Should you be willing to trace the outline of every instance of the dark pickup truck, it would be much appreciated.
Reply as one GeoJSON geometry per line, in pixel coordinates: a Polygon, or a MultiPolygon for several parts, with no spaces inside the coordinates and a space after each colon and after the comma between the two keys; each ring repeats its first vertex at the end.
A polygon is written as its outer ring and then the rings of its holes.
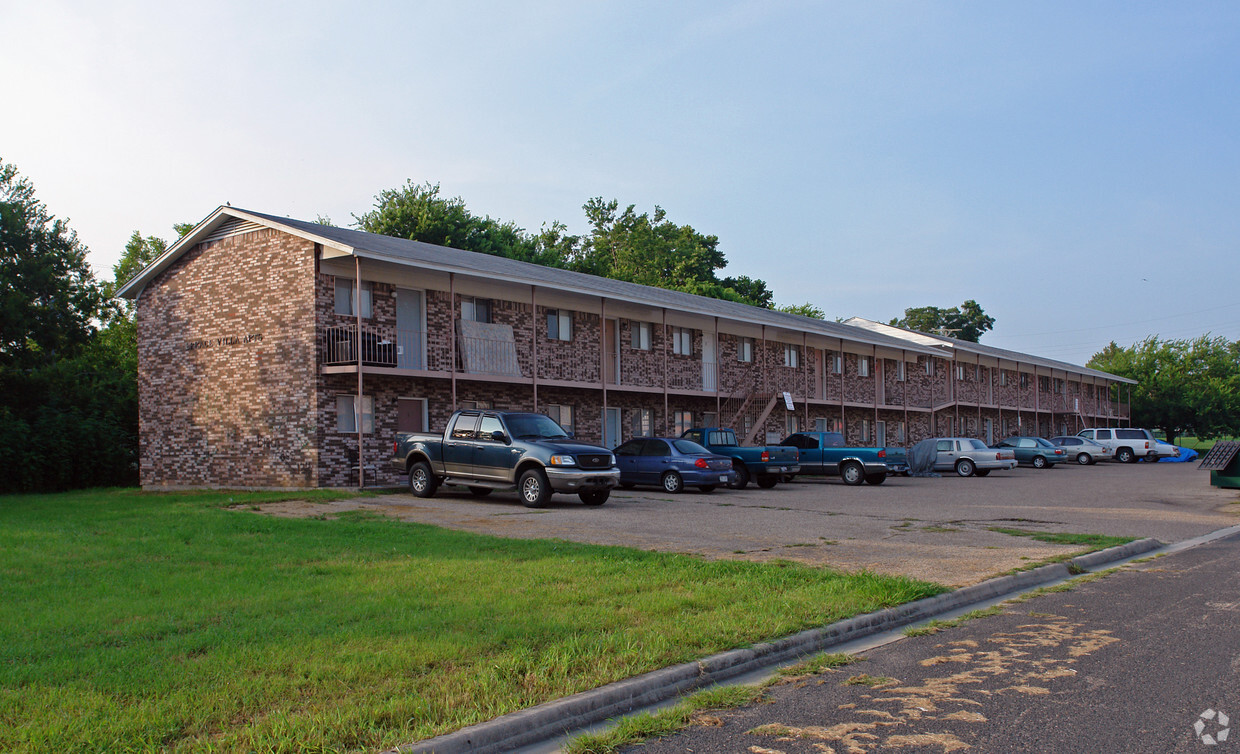
{"type": "Polygon", "coordinates": [[[420,433],[399,433],[394,444],[392,464],[408,476],[411,492],[418,497],[432,497],[441,484],[465,485],[476,496],[483,496],[496,489],[517,489],[522,502],[529,507],[544,507],[553,492],[576,493],[585,505],[601,505],[608,499],[611,489],[618,485],[620,473],[612,452],[606,449],[573,441],[570,434],[548,416],[535,413],[464,410],[453,414],[443,435],[420,433]]]}
{"type": "Polygon", "coordinates": [[[884,482],[888,474],[908,472],[906,450],[896,447],[847,447],[843,435],[835,432],[800,432],[791,435],[780,443],[798,449],[800,460],[800,475],[840,476],[847,485],[859,485],[863,482],[876,485],[884,482]]]}
{"type": "Polygon", "coordinates": [[[792,448],[777,446],[764,446],[743,447],[738,444],[734,430],[724,428],[709,427],[691,429],[683,433],[682,437],[697,443],[713,453],[731,458],[736,476],[731,486],[742,490],[752,478],[760,488],[773,488],[782,477],[797,474],[800,470],[797,451],[792,448]]]}

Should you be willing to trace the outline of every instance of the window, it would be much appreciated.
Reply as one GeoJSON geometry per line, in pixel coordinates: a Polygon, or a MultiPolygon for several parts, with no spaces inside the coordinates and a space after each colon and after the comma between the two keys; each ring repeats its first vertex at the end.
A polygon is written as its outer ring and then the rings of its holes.
{"type": "Polygon", "coordinates": [[[494,432],[504,432],[503,426],[497,416],[488,415],[483,417],[478,429],[478,439],[493,442],[494,432]]]}
{"type": "Polygon", "coordinates": [[[494,407],[492,401],[478,400],[463,400],[459,402],[459,408],[463,410],[478,410],[491,409],[494,407]]]}
{"type": "Polygon", "coordinates": [[[1038,387],[1039,391],[1045,393],[1050,392],[1050,378],[1046,376],[1042,376],[1038,378],[1038,387]]]}
{"type": "Polygon", "coordinates": [[[492,305],[489,299],[470,297],[462,297],[461,310],[461,319],[483,323],[491,323],[492,305]]]}
{"type": "Polygon", "coordinates": [[[814,421],[814,431],[819,432],[826,432],[831,431],[828,424],[828,419],[822,418],[816,418],[814,421]]]}
{"type": "Polygon", "coordinates": [[[798,415],[789,412],[786,417],[785,436],[794,434],[799,431],[798,415]]]}
{"type": "Polygon", "coordinates": [[[870,357],[866,356],[858,356],[858,377],[870,377],[870,357]]]}
{"type": "Polygon", "coordinates": [[[906,442],[906,424],[903,420],[896,423],[896,430],[895,445],[904,445],[906,442]]]}
{"type": "Polygon", "coordinates": [[[692,356],[693,352],[692,344],[693,342],[693,330],[686,328],[672,327],[673,354],[692,356]]]}
{"type": "Polygon", "coordinates": [[[751,363],[754,357],[754,342],[753,338],[745,337],[741,337],[738,342],[738,347],[737,351],[738,357],[738,362],[751,363]]]}
{"type": "Polygon", "coordinates": [[[974,369],[974,374],[973,378],[976,382],[981,380],[981,369],[980,364],[975,364],[974,369]]]}
{"type": "Polygon", "coordinates": [[[839,353],[832,352],[828,354],[831,361],[831,372],[835,374],[842,374],[843,370],[843,356],[839,353]]]}
{"type": "Polygon", "coordinates": [[[480,414],[470,411],[464,411],[458,415],[450,430],[450,435],[451,439],[460,440],[470,440],[474,439],[476,429],[480,414]]]}
{"type": "Polygon", "coordinates": [[[784,367],[797,367],[799,360],[799,348],[793,345],[785,344],[784,347],[784,367]]]}
{"type": "Polygon", "coordinates": [[[569,405],[560,405],[552,404],[545,407],[544,413],[559,424],[565,431],[570,433],[574,432],[573,411],[573,407],[569,405]]]}
{"type": "MultiPolygon", "coordinates": [[[[337,277],[335,281],[335,306],[334,310],[336,314],[357,317],[358,313],[354,306],[354,299],[356,291],[355,280],[337,277]]],[[[367,281],[362,281],[360,290],[361,298],[361,317],[367,319],[372,318],[372,296],[371,283],[367,281]]]]}
{"type": "Polygon", "coordinates": [[[867,419],[863,419],[860,423],[860,443],[867,443],[870,441],[871,433],[871,421],[867,419]]]}
{"type": "Polygon", "coordinates": [[[925,372],[927,376],[934,376],[936,371],[935,362],[936,360],[932,358],[927,358],[925,362],[925,372]]]}
{"type": "Polygon", "coordinates": [[[673,431],[675,436],[678,437],[693,427],[692,411],[675,411],[673,414],[673,422],[674,420],[673,431]]]}
{"type": "Polygon", "coordinates": [[[999,375],[999,386],[1003,387],[1007,385],[1007,374],[1006,370],[1000,370],[999,375]]]}
{"type": "Polygon", "coordinates": [[[958,364],[956,366],[956,381],[964,381],[965,377],[965,370],[964,365],[958,364]]]}
{"type": "Polygon", "coordinates": [[[901,382],[906,381],[906,364],[903,360],[896,362],[896,381],[901,382]]]}
{"type": "Polygon", "coordinates": [[[1056,379],[1053,381],[1054,389],[1055,394],[1064,394],[1065,390],[1065,381],[1062,379],[1056,379]]]}
{"type": "Polygon", "coordinates": [[[1028,389],[1029,383],[1028,374],[1022,373],[1020,376],[1020,389],[1028,389]]]}
{"type": "Polygon", "coordinates": [[[551,309],[547,311],[547,338],[554,340],[571,341],[572,337],[572,313],[568,311],[562,310],[551,309]]]}
{"type": "Polygon", "coordinates": [[[647,322],[634,322],[632,325],[632,348],[635,350],[651,350],[651,325],[647,322]]]}
{"type": "Polygon", "coordinates": [[[632,435],[636,437],[641,437],[653,435],[653,410],[643,408],[634,410],[632,426],[632,435]]]}
{"type": "MultiPolygon", "coordinates": [[[[339,395],[337,399],[337,431],[355,434],[358,430],[358,421],[356,396],[350,395],[339,395]]],[[[362,403],[362,411],[363,433],[368,434],[374,434],[374,396],[364,396],[362,403]]]]}

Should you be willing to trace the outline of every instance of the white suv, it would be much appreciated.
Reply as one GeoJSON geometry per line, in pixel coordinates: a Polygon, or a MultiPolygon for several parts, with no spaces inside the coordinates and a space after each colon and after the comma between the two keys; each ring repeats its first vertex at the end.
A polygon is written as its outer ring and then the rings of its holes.
{"type": "Polygon", "coordinates": [[[1123,463],[1131,463],[1143,458],[1156,456],[1155,439],[1149,430],[1138,428],[1098,428],[1079,431],[1078,436],[1093,440],[1103,445],[1114,459],[1123,463]]]}

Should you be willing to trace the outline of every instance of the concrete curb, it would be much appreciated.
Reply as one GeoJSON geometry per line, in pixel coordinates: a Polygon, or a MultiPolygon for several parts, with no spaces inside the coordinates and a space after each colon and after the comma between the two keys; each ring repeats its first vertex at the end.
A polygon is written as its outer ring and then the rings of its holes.
{"type": "Polygon", "coordinates": [[[431,739],[396,747],[385,754],[443,754],[504,752],[561,736],[569,732],[658,703],[679,695],[812,654],[852,640],[922,621],[963,607],[1070,577],[1074,571],[1089,570],[1164,546],[1157,540],[1147,538],[1057,563],[1001,577],[933,597],[852,618],[769,642],[713,655],[697,661],[665,668],[526,709],[431,739]]]}

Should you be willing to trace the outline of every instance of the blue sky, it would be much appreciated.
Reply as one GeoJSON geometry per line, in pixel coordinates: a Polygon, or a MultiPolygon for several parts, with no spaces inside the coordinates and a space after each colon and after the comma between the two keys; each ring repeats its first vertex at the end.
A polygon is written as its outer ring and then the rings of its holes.
{"type": "Polygon", "coordinates": [[[998,323],[981,342],[1081,363],[1112,339],[1127,345],[1151,334],[1180,338],[1209,332],[1240,340],[1240,6],[1234,3],[1050,2],[627,2],[175,3],[0,0],[0,69],[6,72],[0,156],[30,178],[51,211],[72,221],[99,272],[108,273],[132,231],[171,237],[173,222],[198,221],[222,203],[305,219],[325,214],[341,225],[370,207],[375,193],[411,180],[436,182],[475,211],[534,229],[554,219],[584,233],[583,203],[594,195],[667,211],[670,219],[719,236],[732,273],[764,278],[781,304],[811,302],[833,317],[861,316],[886,321],[911,306],[953,306],[974,297],[998,323]]]}

